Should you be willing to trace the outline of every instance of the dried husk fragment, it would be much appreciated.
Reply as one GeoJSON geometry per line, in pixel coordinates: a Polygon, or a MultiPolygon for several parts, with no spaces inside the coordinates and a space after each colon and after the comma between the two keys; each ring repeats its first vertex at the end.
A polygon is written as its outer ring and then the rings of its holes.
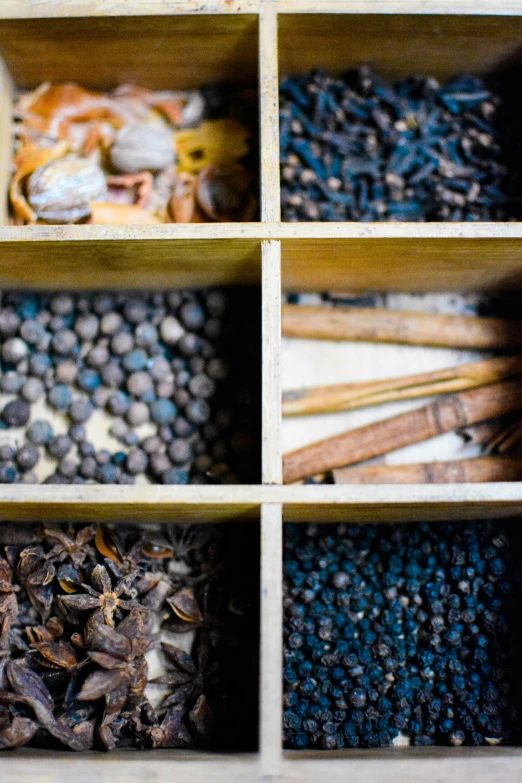
{"type": "Polygon", "coordinates": [[[23,147],[17,154],[14,161],[15,171],[10,186],[10,198],[16,218],[31,223],[36,221],[37,215],[28,202],[20,186],[23,180],[37,170],[51,162],[61,158],[68,152],[68,144],[63,141],[52,147],[39,147],[32,145],[23,147]]]}
{"type": "Polygon", "coordinates": [[[115,140],[110,149],[110,162],[116,171],[126,174],[136,174],[145,170],[153,172],[169,167],[175,162],[175,147],[173,131],[162,122],[147,122],[126,125],[117,132],[115,140]]]}
{"type": "Polygon", "coordinates": [[[90,202],[103,199],[107,193],[107,185],[105,176],[101,168],[93,161],[71,154],[59,160],[51,162],[33,172],[29,178],[27,185],[28,200],[38,219],[53,223],[74,223],[89,217],[91,213],[90,202]]]}

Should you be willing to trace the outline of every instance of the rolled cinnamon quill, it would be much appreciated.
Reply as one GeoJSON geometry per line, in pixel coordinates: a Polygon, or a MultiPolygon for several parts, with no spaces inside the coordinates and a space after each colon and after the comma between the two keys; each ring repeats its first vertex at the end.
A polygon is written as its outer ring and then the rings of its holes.
{"type": "Polygon", "coordinates": [[[493,359],[470,363],[435,371],[375,381],[333,385],[283,392],[283,401],[282,410],[284,416],[304,415],[351,410],[384,403],[445,393],[454,393],[496,382],[522,374],[522,354],[511,357],[498,357],[493,359]]]}
{"type": "Polygon", "coordinates": [[[282,336],[339,341],[343,340],[393,343],[481,350],[503,350],[522,347],[522,327],[519,322],[487,317],[430,314],[420,312],[398,311],[376,308],[354,308],[344,309],[322,306],[285,304],[282,309],[282,336]]]}
{"type": "Polygon", "coordinates": [[[454,483],[475,483],[497,481],[514,481],[522,479],[522,457],[489,456],[468,459],[439,462],[392,465],[376,465],[335,469],[333,475],[336,484],[431,484],[454,483]]]}
{"type": "Polygon", "coordinates": [[[424,441],[443,433],[481,421],[522,409],[522,383],[518,380],[511,380],[439,398],[426,406],[334,436],[285,454],[283,458],[283,483],[291,483],[323,472],[361,462],[411,444],[424,441]]]}

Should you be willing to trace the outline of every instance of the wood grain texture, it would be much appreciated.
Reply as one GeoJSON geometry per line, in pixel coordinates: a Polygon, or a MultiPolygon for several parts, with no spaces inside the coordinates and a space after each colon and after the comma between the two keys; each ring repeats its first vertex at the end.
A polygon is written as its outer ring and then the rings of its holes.
{"type": "Polygon", "coordinates": [[[451,238],[431,237],[378,237],[372,232],[364,238],[336,239],[289,239],[282,242],[282,274],[283,286],[286,290],[297,291],[347,290],[354,291],[379,290],[409,292],[441,292],[475,290],[479,291],[522,288],[522,248],[519,239],[502,238],[471,239],[460,236],[451,238]]]}
{"type": "Polygon", "coordinates": [[[165,522],[178,520],[203,521],[224,521],[235,518],[258,521],[262,503],[283,505],[286,519],[293,521],[331,520],[348,518],[357,521],[397,522],[418,519],[451,519],[496,516],[514,517],[522,513],[522,482],[422,486],[410,485],[381,487],[377,486],[316,485],[298,486],[197,486],[175,487],[158,486],[136,487],[104,486],[67,486],[31,485],[2,486],[0,493],[0,521],[36,521],[40,520],[165,522]]]}
{"type": "MultiPolygon", "coordinates": [[[[79,81],[83,86],[97,89],[110,88],[129,82],[154,89],[185,89],[199,87],[203,84],[220,82],[256,84],[258,72],[257,43],[257,14],[214,14],[143,16],[97,16],[78,18],[65,18],[66,3],[62,3],[64,16],[51,18],[0,19],[0,49],[17,87],[34,88],[44,81],[79,81]]],[[[125,3],[119,2],[120,12],[125,3]]]]}
{"type": "Polygon", "coordinates": [[[279,146],[279,86],[277,34],[277,3],[266,2],[262,6],[259,19],[259,72],[261,162],[261,210],[262,220],[266,222],[280,221],[280,197],[279,146]]]}
{"type": "Polygon", "coordinates": [[[298,73],[317,67],[339,72],[367,63],[380,74],[390,78],[405,77],[415,73],[423,73],[446,79],[461,72],[489,73],[519,58],[521,42],[522,21],[521,17],[483,16],[458,16],[456,8],[452,9],[452,15],[412,15],[399,12],[395,14],[371,14],[371,8],[361,14],[282,14],[279,23],[279,45],[280,67],[282,73],[298,73]]]}
{"type": "Polygon", "coordinates": [[[262,246],[262,415],[262,476],[264,484],[282,484],[282,460],[281,437],[282,416],[281,409],[281,378],[280,361],[281,339],[281,279],[280,264],[281,256],[280,243],[276,241],[263,241],[262,246]]]}
{"type": "Polygon", "coordinates": [[[280,774],[282,726],[282,551],[282,506],[278,504],[264,504],[261,509],[261,671],[260,694],[261,711],[260,720],[260,762],[262,775],[275,776],[280,774]]]}
{"type": "Polygon", "coordinates": [[[311,224],[247,224],[213,224],[154,226],[48,226],[0,227],[0,285],[18,286],[39,285],[44,278],[49,286],[102,287],[118,285],[134,287],[172,284],[169,276],[172,272],[181,286],[238,282],[260,282],[260,245],[263,240],[282,240],[282,285],[286,290],[315,291],[325,290],[440,291],[485,290],[522,288],[522,224],[311,224]]]}
{"type": "Polygon", "coordinates": [[[233,239],[229,241],[190,238],[171,239],[155,237],[140,241],[126,238],[110,240],[104,238],[103,232],[95,232],[99,237],[93,240],[59,241],[47,240],[24,243],[0,243],[0,287],[70,288],[74,289],[137,288],[198,287],[213,285],[259,284],[261,280],[260,242],[255,240],[233,239]]]}

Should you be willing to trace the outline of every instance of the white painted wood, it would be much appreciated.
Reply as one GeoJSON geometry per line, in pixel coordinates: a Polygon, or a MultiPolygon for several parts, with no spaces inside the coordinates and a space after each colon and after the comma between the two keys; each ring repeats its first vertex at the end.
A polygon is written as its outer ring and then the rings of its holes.
{"type": "Polygon", "coordinates": [[[261,772],[263,776],[271,777],[280,775],[282,731],[282,508],[280,504],[263,504],[261,511],[261,671],[260,694],[260,756],[261,772]]]}

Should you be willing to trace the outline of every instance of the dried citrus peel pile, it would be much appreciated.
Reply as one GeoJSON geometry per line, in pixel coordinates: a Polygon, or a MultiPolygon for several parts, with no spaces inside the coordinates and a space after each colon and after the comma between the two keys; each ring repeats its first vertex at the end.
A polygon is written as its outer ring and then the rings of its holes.
{"type": "Polygon", "coordinates": [[[21,95],[14,109],[16,147],[10,191],[13,223],[17,225],[56,223],[132,224],[253,220],[257,210],[254,178],[241,162],[249,150],[249,130],[238,121],[230,118],[204,120],[205,102],[200,92],[153,91],[125,84],[108,94],[92,92],[72,83],[52,85],[46,82],[32,92],[21,95]]]}

